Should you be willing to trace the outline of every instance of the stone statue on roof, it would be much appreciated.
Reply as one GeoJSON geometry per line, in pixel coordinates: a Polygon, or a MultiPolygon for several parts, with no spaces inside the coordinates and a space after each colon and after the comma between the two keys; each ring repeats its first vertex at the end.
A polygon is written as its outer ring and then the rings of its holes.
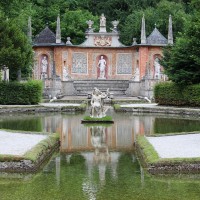
{"type": "Polygon", "coordinates": [[[100,18],[100,25],[101,27],[105,27],[106,25],[106,18],[102,12],[102,14],[100,18]]]}

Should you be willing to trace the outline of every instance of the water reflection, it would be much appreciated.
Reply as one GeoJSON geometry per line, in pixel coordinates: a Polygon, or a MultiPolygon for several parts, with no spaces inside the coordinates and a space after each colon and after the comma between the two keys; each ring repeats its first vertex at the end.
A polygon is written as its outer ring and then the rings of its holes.
{"type": "Polygon", "coordinates": [[[134,125],[132,124],[125,123],[122,121],[117,121],[112,125],[108,127],[102,127],[98,126],[94,127],[87,127],[80,123],[82,118],[76,119],[76,120],[65,118],[63,118],[61,134],[61,151],[64,152],[71,152],[83,150],[94,150],[95,148],[96,154],[100,156],[100,147],[109,148],[113,150],[119,149],[122,148],[132,148],[134,141],[134,125]]]}
{"type": "Polygon", "coordinates": [[[81,119],[83,119],[83,114],[60,114],[62,113],[35,114],[23,115],[25,114],[9,115],[0,115],[0,128],[6,129],[23,130],[29,131],[52,132],[56,132],[60,133],[61,137],[61,151],[71,153],[69,152],[79,151],[94,150],[96,145],[102,144],[103,145],[107,145],[108,149],[113,150],[128,149],[132,149],[136,136],[140,134],[150,135],[156,133],[183,132],[196,131],[200,131],[200,126],[199,119],[187,118],[182,118],[175,116],[170,116],[146,114],[142,114],[134,115],[130,113],[122,113],[118,114],[112,111],[109,111],[108,115],[112,115],[114,122],[111,126],[107,127],[103,131],[102,137],[100,142],[99,134],[95,135],[93,129],[101,129],[97,127],[95,128],[88,127],[81,124],[81,119]]]}
{"type": "Polygon", "coordinates": [[[94,159],[96,163],[100,163],[109,162],[111,157],[110,156],[108,148],[107,139],[107,135],[109,135],[105,133],[107,133],[107,127],[101,126],[92,126],[91,128],[90,126],[91,142],[92,146],[95,148],[94,159]]]}
{"type": "Polygon", "coordinates": [[[191,179],[199,179],[198,175],[190,175],[190,180],[184,179],[182,181],[166,177],[160,178],[150,177],[146,175],[135,157],[133,149],[133,144],[138,134],[145,134],[149,135],[155,133],[155,130],[165,130],[169,131],[168,126],[172,132],[179,126],[179,130],[186,130],[189,125],[192,130],[200,130],[199,119],[179,118],[172,116],[143,115],[141,114],[135,115],[128,113],[122,113],[118,114],[111,112],[114,122],[114,124],[107,126],[85,126],[81,124],[82,114],[75,115],[54,113],[50,114],[18,115],[0,115],[0,127],[5,128],[23,130],[23,123],[27,131],[59,132],[61,136],[61,153],[56,155],[51,160],[44,168],[42,173],[38,175],[29,182],[14,183],[6,185],[0,183],[1,197],[9,197],[7,199],[60,199],[88,199],[92,200],[99,199],[147,199],[151,200],[156,199],[199,199],[199,195],[200,181],[191,179]],[[176,123],[169,123],[172,121],[176,121],[176,123]],[[37,127],[36,130],[31,128],[37,127]]]}

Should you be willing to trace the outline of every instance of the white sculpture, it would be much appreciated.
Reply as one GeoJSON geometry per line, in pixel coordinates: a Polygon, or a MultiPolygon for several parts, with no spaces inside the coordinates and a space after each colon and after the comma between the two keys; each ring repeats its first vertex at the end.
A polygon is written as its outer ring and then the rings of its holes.
{"type": "Polygon", "coordinates": [[[0,80],[7,81],[9,81],[9,68],[5,66],[3,66],[3,70],[2,68],[0,75],[1,74],[0,80]]]}
{"type": "Polygon", "coordinates": [[[103,103],[103,99],[105,99],[109,94],[109,90],[108,88],[105,94],[105,92],[101,92],[99,89],[95,88],[94,89],[92,93],[91,104],[91,110],[90,117],[97,118],[101,118],[106,116],[106,113],[109,108],[109,106],[104,106],[103,103]]]}
{"type": "Polygon", "coordinates": [[[106,25],[106,18],[103,13],[100,18],[100,25],[101,27],[105,27],[106,25]]]}
{"type": "Polygon", "coordinates": [[[72,79],[71,78],[69,75],[67,66],[64,66],[63,69],[63,81],[67,81],[72,79]]]}
{"type": "Polygon", "coordinates": [[[48,63],[47,58],[48,57],[44,56],[41,62],[41,67],[42,71],[41,69],[42,77],[45,77],[45,79],[47,75],[47,71],[48,63]]]}
{"type": "Polygon", "coordinates": [[[161,69],[161,68],[158,57],[156,57],[154,61],[154,66],[155,72],[154,77],[158,79],[160,79],[161,69]]]}
{"type": "Polygon", "coordinates": [[[101,79],[105,79],[105,73],[106,65],[106,61],[103,57],[102,55],[98,63],[98,67],[100,68],[100,74],[99,78],[101,79]]]}
{"type": "Polygon", "coordinates": [[[135,71],[134,72],[134,76],[133,74],[132,80],[136,81],[140,81],[140,76],[139,67],[136,67],[135,71]]]}

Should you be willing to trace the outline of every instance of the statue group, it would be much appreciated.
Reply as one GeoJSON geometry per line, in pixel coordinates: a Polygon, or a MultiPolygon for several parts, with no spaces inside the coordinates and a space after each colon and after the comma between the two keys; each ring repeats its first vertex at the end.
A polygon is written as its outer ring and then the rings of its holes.
{"type": "Polygon", "coordinates": [[[91,110],[90,117],[95,118],[101,118],[106,116],[106,113],[109,108],[109,106],[104,106],[104,99],[108,97],[109,95],[109,90],[108,88],[106,92],[101,92],[99,89],[95,88],[94,89],[92,93],[91,104],[91,110]]]}

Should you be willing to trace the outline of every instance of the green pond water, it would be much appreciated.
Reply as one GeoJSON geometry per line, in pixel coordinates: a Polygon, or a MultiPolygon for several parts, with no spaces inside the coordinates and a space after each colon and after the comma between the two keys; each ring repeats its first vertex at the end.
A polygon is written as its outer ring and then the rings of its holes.
{"type": "Polygon", "coordinates": [[[138,200],[142,199],[147,200],[193,200],[200,199],[200,175],[177,175],[172,177],[166,176],[158,177],[147,174],[141,167],[135,156],[133,145],[137,134],[145,134],[150,135],[156,133],[187,132],[200,131],[200,120],[195,118],[170,116],[144,115],[136,115],[125,113],[119,115],[110,111],[115,123],[110,126],[105,127],[100,125],[95,127],[87,127],[81,124],[82,114],[73,115],[53,113],[49,114],[11,115],[0,115],[0,128],[5,129],[9,129],[31,131],[59,132],[61,136],[61,147],[60,152],[55,153],[49,162],[43,167],[39,173],[33,175],[29,174],[12,174],[0,173],[0,200],[83,200],[138,200]]]}

